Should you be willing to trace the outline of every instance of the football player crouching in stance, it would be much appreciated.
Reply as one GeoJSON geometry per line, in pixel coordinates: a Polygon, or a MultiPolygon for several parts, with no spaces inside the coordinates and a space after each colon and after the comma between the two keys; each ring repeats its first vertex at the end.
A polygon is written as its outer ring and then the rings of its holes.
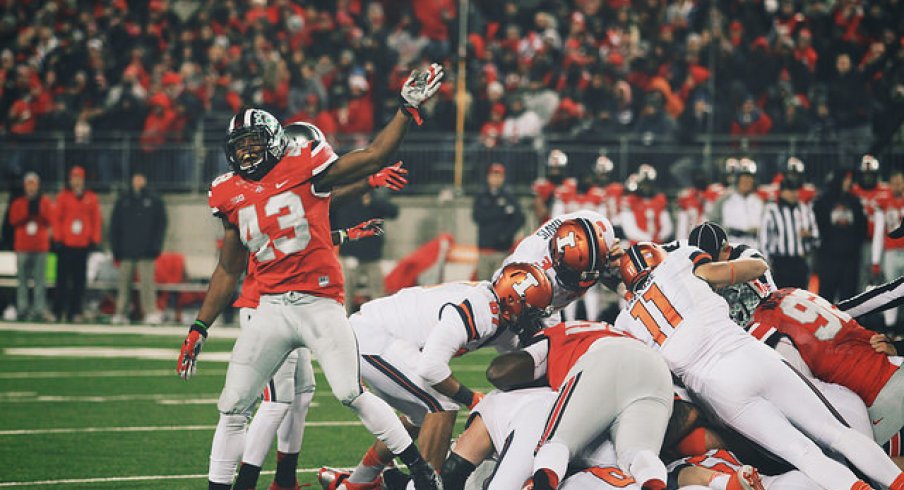
{"type": "MultiPolygon", "coordinates": [[[[445,459],[459,406],[472,408],[483,396],[469,389],[456,379],[449,366],[450,359],[489,345],[504,353],[518,346],[518,327],[523,321],[546,316],[551,299],[552,289],[547,277],[540,268],[530,264],[513,263],[505,266],[493,282],[449,283],[436,286],[406,288],[391,296],[367,302],[350,320],[359,341],[363,379],[371,391],[404,415],[418,433],[418,443],[426,460],[439,467],[445,459]]],[[[371,489],[380,487],[382,469],[392,461],[393,454],[378,440],[367,452],[361,462],[348,477],[334,469],[323,467],[319,476],[326,489],[371,489]]]]}
{"type": "Polygon", "coordinates": [[[399,110],[366,148],[337,156],[327,141],[291,148],[283,129],[272,115],[259,109],[243,108],[230,120],[225,153],[233,171],[215,179],[209,192],[209,205],[224,225],[223,248],[199,314],[184,340],[176,372],[185,379],[193,374],[208,329],[229,302],[248,260],[253,261],[261,302],[248,327],[241,331],[235,344],[218,405],[220,417],[211,452],[211,468],[208,486],[211,490],[230,488],[234,467],[241,454],[248,411],[290,352],[304,346],[316,356],[335,397],[359,417],[363,424],[407,464],[418,489],[435,490],[439,484],[437,474],[423,458],[407,431],[387,404],[361,387],[357,343],[343,307],[343,275],[333,247],[329,223],[330,191],[336,186],[352,183],[375,172],[402,141],[412,118],[419,122],[418,106],[439,91],[443,69],[434,63],[426,72],[414,71],[402,87],[399,110]]]}

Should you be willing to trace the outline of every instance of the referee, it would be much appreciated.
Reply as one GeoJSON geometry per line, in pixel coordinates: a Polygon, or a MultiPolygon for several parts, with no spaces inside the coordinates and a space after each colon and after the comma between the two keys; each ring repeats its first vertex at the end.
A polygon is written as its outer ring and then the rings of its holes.
{"type": "Polygon", "coordinates": [[[790,175],[785,175],[780,185],[779,200],[767,204],[764,210],[763,219],[759,234],[760,248],[770,260],[772,271],[777,288],[792,287],[807,289],[810,274],[808,260],[808,255],[818,240],[819,233],[814,214],[810,206],[799,202],[800,179],[790,175]]]}

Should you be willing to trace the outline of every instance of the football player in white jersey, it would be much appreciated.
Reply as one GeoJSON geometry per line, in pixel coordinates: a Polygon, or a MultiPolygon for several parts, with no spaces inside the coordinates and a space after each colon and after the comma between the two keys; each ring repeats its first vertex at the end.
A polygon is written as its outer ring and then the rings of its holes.
{"type": "Polygon", "coordinates": [[[744,436],[787,461],[826,489],[871,489],[844,466],[829,458],[805,433],[843,455],[870,478],[893,490],[904,489],[904,475],[871,439],[839,422],[806,382],[773,351],[747,334],[728,317],[728,304],[711,289],[748,281],[760,276],[768,269],[766,263],[759,259],[748,258],[716,263],[702,250],[688,245],[668,254],[657,244],[640,243],[628,250],[621,261],[621,273],[629,292],[628,306],[616,319],[616,328],[626,331],[660,351],[673,373],[726,424],[744,436]]]}
{"type": "MultiPolygon", "coordinates": [[[[442,474],[445,490],[462,490],[477,465],[491,457],[497,461],[493,471],[485,481],[473,480],[466,485],[470,488],[478,487],[486,490],[520,488],[523,482],[530,477],[533,461],[533,452],[545,426],[546,417],[558,394],[547,387],[489,392],[472,411],[465,430],[459,437],[443,467],[442,474]]],[[[581,469],[566,478],[559,487],[564,490],[613,490],[617,489],[642,490],[635,478],[618,467],[615,447],[606,435],[592,443],[574,458],[574,467],[581,469]]],[[[731,489],[760,490],[756,486],[759,482],[750,466],[739,468],[725,479],[731,489]]]]}
{"type": "MultiPolygon", "coordinates": [[[[450,359],[489,345],[504,353],[517,347],[517,332],[513,329],[523,317],[545,315],[552,297],[552,289],[544,272],[532,264],[511,263],[505,266],[494,282],[450,283],[437,286],[406,288],[391,296],[367,302],[350,320],[359,342],[363,378],[370,390],[407,417],[415,427],[420,427],[418,441],[424,458],[439,466],[445,458],[459,405],[472,408],[483,395],[473,392],[456,379],[449,366],[450,359]]],[[[394,456],[379,440],[369,449],[362,462],[338,488],[356,489],[379,488],[382,469],[394,456]]],[[[333,478],[325,467],[319,476],[333,478]]]]}
{"type": "MultiPolygon", "coordinates": [[[[552,326],[562,320],[558,313],[573,303],[595,285],[601,283],[614,291],[618,281],[617,274],[611,273],[609,268],[623,253],[611,222],[601,214],[593,211],[583,210],[554,217],[542,225],[533,233],[521,241],[510,256],[505,259],[503,265],[515,262],[533,263],[545,271],[553,288],[552,313],[545,325],[552,326]]],[[[585,297],[585,305],[588,312],[599,311],[597,294],[585,297]]]]}

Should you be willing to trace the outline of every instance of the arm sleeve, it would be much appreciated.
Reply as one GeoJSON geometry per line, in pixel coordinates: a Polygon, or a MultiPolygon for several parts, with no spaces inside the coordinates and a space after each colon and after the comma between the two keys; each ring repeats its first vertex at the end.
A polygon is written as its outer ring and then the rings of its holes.
{"type": "Polygon", "coordinates": [[[883,250],[885,234],[885,219],[883,210],[877,207],[874,213],[874,230],[872,238],[871,257],[871,265],[878,265],[881,261],[883,250]]]}
{"type": "Polygon", "coordinates": [[[458,314],[450,308],[445,308],[438,323],[429,335],[422,350],[418,366],[418,374],[432,386],[449,377],[452,373],[449,363],[458,350],[464,347],[468,340],[467,328],[463,323],[458,314]]]}
{"type": "Polygon", "coordinates": [[[904,275],[889,282],[868,290],[853,297],[839,302],[836,305],[839,309],[847,313],[856,319],[871,314],[883,311],[901,305],[904,301],[904,275]]]}
{"type": "Polygon", "coordinates": [[[534,365],[534,372],[533,379],[537,380],[546,375],[548,364],[549,341],[545,337],[541,340],[533,343],[525,347],[523,350],[533,357],[534,365]]]}
{"type": "Polygon", "coordinates": [[[9,211],[9,221],[11,226],[15,227],[19,226],[27,221],[27,205],[24,199],[21,198],[14,201],[11,205],[9,211]]]}

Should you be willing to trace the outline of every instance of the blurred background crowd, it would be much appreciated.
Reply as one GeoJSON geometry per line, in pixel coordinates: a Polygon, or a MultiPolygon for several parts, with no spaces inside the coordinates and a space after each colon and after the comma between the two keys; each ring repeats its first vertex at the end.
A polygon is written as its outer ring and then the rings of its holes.
{"type": "MultiPolygon", "coordinates": [[[[860,285],[879,276],[896,244],[873,244],[877,208],[885,211],[889,227],[897,219],[898,169],[904,167],[901,126],[904,121],[904,0],[471,0],[467,12],[460,12],[458,0],[0,0],[0,167],[11,190],[3,240],[13,247],[12,203],[39,180],[45,190],[67,189],[52,203],[56,212],[85,202],[71,181],[74,172],[112,206],[75,248],[107,248],[119,263],[131,258],[129,276],[163,253],[162,233],[140,256],[126,257],[113,239],[122,222],[113,208],[144,212],[146,185],[162,193],[200,193],[225,167],[222,145],[227,120],[240,106],[251,105],[273,112],[284,124],[302,120],[318,125],[340,152],[361,146],[397,109],[396,93],[411,68],[436,60],[448,68],[442,92],[425,107],[426,124],[411,134],[399,154],[411,171],[412,183],[402,194],[436,196],[455,184],[455,195],[472,199],[479,275],[485,274],[525,231],[550,215],[585,207],[598,208],[622,227],[626,240],[680,238],[704,217],[728,224],[734,239],[751,241],[774,258],[807,257],[784,264],[795,284],[808,279],[812,256],[841,257],[850,250],[838,244],[855,235],[860,285]],[[770,249],[780,227],[782,195],[805,206],[789,212],[801,246],[770,249]],[[464,109],[464,180],[456,182],[453,162],[458,102],[464,109]],[[458,93],[459,40],[464,47],[465,80],[458,93]],[[859,201],[865,228],[853,207],[859,201]]],[[[72,225],[40,217],[44,204],[28,204],[26,215],[49,228],[45,253],[82,263],[81,252],[71,253],[62,233],[72,225]]],[[[80,316],[60,305],[19,308],[19,315],[45,319],[80,316]]],[[[371,246],[342,253],[371,265],[382,258],[371,246]]],[[[379,196],[361,203],[372,214],[397,215],[379,196]]],[[[133,318],[157,322],[159,310],[147,307],[133,311],[133,318]]],[[[121,299],[108,309],[118,319],[129,314],[121,299]]],[[[39,267],[39,258],[29,258],[18,271],[39,267]]],[[[83,272],[62,265],[62,277],[83,272]]],[[[830,277],[821,286],[852,281],[830,277]]],[[[141,287],[143,304],[154,294],[141,287]]]]}

